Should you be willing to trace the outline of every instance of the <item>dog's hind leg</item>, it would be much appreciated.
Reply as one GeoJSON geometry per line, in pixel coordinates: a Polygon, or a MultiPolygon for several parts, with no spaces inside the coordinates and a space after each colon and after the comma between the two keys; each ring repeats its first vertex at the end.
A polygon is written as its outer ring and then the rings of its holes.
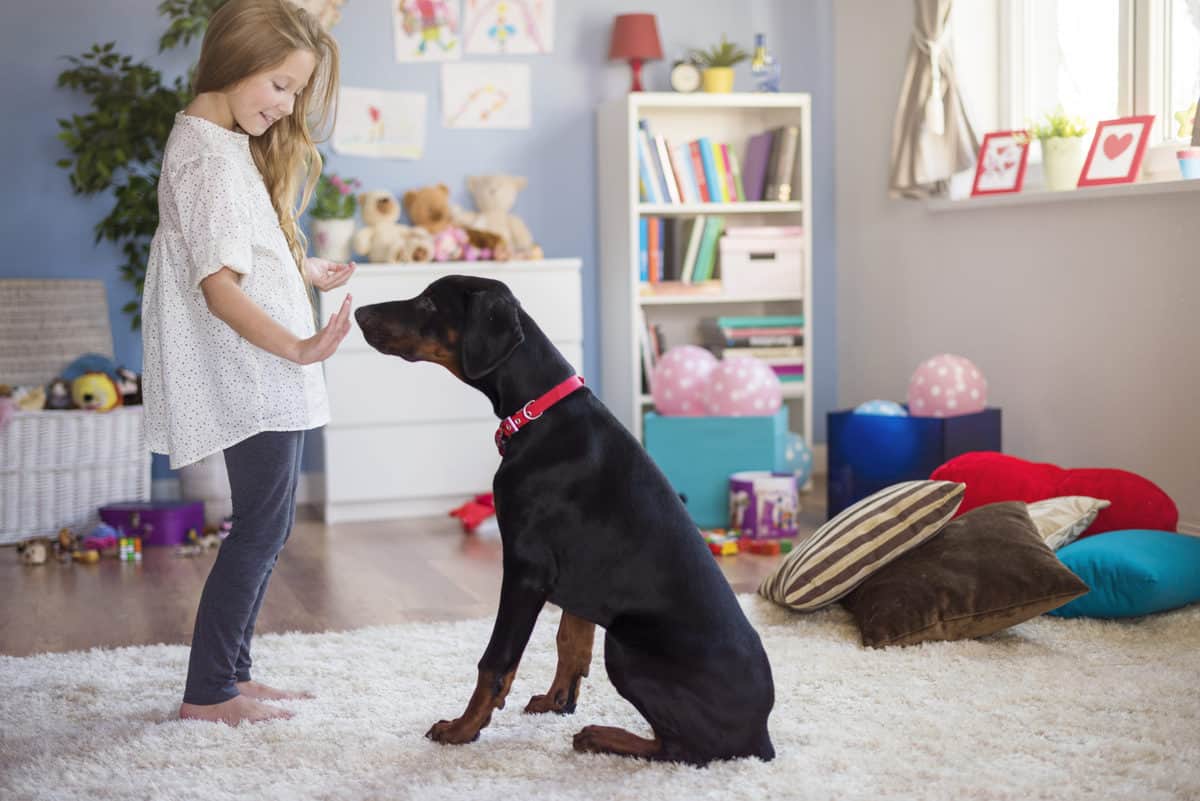
{"type": "Polygon", "coordinates": [[[535,587],[539,586],[528,574],[506,565],[502,583],[500,603],[492,634],[485,652],[478,665],[477,684],[463,714],[457,719],[435,723],[425,735],[432,740],[447,744],[460,744],[474,741],[490,721],[493,710],[503,708],[520,660],[548,593],[535,587]]]}
{"type": "Polygon", "coordinates": [[[646,739],[616,727],[589,725],[576,734],[573,739],[574,750],[582,752],[604,753],[651,759],[662,759],[663,743],[658,739],[646,739]]]}
{"type": "Polygon", "coordinates": [[[569,714],[575,711],[582,678],[588,676],[592,655],[595,625],[564,610],[561,619],[556,638],[558,657],[557,669],[551,686],[546,694],[533,696],[525,708],[525,713],[543,713],[552,711],[561,714],[569,714]]]}

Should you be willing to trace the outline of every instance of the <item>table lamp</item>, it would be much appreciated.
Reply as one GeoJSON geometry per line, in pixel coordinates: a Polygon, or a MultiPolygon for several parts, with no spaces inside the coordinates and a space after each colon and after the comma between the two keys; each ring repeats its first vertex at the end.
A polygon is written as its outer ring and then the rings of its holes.
{"type": "Polygon", "coordinates": [[[619,14],[615,17],[612,33],[609,55],[610,60],[629,60],[632,71],[632,84],[631,91],[638,92],[643,90],[641,82],[641,69],[643,61],[662,59],[662,52],[655,15],[646,13],[619,14]]]}

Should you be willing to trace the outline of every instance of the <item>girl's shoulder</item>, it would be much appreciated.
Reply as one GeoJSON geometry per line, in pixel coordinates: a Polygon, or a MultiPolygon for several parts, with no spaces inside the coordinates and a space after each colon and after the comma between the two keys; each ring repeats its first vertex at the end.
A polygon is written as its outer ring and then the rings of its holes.
{"type": "Polygon", "coordinates": [[[249,155],[248,136],[234,132],[208,120],[181,111],[176,113],[175,120],[164,149],[162,173],[173,174],[187,164],[205,157],[228,159],[234,162],[249,155]]]}

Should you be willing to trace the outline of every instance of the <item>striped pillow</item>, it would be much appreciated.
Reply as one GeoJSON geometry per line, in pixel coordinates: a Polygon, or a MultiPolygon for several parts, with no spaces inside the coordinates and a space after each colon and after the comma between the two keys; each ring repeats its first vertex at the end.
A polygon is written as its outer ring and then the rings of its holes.
{"type": "Polygon", "coordinates": [[[926,480],[899,483],[886,488],[844,510],[797,547],[779,567],[763,581],[758,590],[763,597],[797,611],[811,611],[829,604],[846,595],[875,571],[931,538],[949,521],[963,500],[965,483],[926,480]]]}

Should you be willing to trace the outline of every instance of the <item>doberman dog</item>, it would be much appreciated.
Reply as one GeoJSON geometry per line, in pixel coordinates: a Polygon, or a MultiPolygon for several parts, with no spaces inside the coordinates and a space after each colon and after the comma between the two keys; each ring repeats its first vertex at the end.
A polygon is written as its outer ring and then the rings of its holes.
{"type": "MultiPolygon", "coordinates": [[[[655,736],[650,740],[615,727],[587,726],[574,736],[573,749],[703,765],[714,760],[753,756],[767,761],[775,755],[766,724],[775,699],[772,673],[765,650],[676,493],[640,445],[589,389],[581,386],[510,437],[492,485],[502,542],[503,575],[498,610],[491,638],[478,665],[478,682],[462,716],[434,724],[426,736],[440,743],[470,743],[490,721],[493,710],[502,708],[538,615],[548,600],[563,609],[557,636],[558,666],[548,693],[532,697],[525,712],[572,713],[591,661],[595,624],[606,628],[604,661],[612,684],[649,722],[655,736]]],[[[502,421],[575,374],[572,368],[502,282],[475,277],[449,276],[436,280],[415,298],[360,307],[354,315],[370,346],[406,360],[436,362],[488,397],[502,421]]]]}

